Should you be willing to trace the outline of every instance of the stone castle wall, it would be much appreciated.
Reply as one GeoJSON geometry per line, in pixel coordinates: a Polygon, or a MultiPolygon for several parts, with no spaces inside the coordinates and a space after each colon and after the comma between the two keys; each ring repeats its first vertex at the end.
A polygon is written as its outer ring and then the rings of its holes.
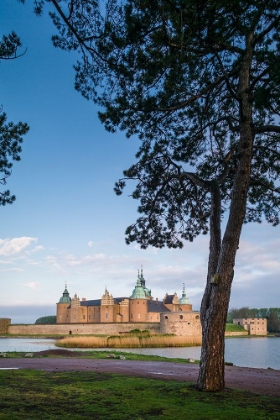
{"type": "Polygon", "coordinates": [[[191,342],[194,344],[202,344],[202,332],[199,312],[174,312],[170,313],[160,313],[160,332],[163,334],[175,334],[181,336],[189,337],[191,342]]]}
{"type": "Polygon", "coordinates": [[[265,318],[239,318],[237,319],[233,319],[233,324],[237,324],[242,326],[245,330],[247,330],[249,335],[267,335],[267,319],[265,318]]]}
{"type": "Polygon", "coordinates": [[[9,318],[0,318],[0,332],[1,334],[5,334],[8,333],[8,329],[11,323],[11,319],[9,318]]]}
{"type": "Polygon", "coordinates": [[[8,333],[11,334],[25,335],[48,334],[52,335],[53,334],[69,335],[70,334],[106,334],[111,335],[128,332],[134,329],[147,330],[156,333],[160,332],[160,323],[121,323],[123,324],[115,323],[105,323],[101,324],[99,323],[97,324],[56,324],[46,325],[42,324],[30,325],[10,325],[8,328],[8,333]]]}

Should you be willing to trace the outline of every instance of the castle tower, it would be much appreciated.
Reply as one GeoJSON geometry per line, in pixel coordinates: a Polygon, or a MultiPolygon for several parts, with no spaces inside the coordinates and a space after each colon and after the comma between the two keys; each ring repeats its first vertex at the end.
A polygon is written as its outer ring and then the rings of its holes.
{"type": "MultiPolygon", "coordinates": [[[[145,292],[145,290],[141,283],[141,279],[139,276],[139,272],[135,288],[134,289],[130,298],[130,322],[145,322],[147,318],[147,303],[148,301],[145,292]]],[[[141,277],[143,277],[143,274],[141,274],[141,277]]]]}
{"type": "Polygon", "coordinates": [[[67,283],[65,283],[65,289],[62,296],[57,304],[57,310],[56,323],[60,324],[62,323],[66,323],[70,322],[70,320],[68,316],[69,312],[69,308],[71,303],[71,298],[67,289],[67,283]]]}
{"type": "Polygon", "coordinates": [[[182,296],[179,300],[179,310],[184,311],[192,311],[192,306],[189,300],[186,296],[185,287],[185,283],[183,283],[183,287],[182,296]]]}

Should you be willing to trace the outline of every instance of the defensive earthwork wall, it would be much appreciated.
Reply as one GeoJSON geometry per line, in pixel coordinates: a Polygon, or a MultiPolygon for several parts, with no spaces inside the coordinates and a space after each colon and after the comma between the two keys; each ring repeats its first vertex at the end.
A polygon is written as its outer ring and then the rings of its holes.
{"type": "Polygon", "coordinates": [[[10,325],[8,328],[8,334],[26,335],[47,334],[59,334],[63,335],[80,334],[106,334],[110,335],[124,333],[128,332],[134,329],[147,330],[154,332],[160,332],[160,324],[158,323],[101,323],[97,324],[57,324],[47,325],[43,324],[25,325],[10,325]]]}

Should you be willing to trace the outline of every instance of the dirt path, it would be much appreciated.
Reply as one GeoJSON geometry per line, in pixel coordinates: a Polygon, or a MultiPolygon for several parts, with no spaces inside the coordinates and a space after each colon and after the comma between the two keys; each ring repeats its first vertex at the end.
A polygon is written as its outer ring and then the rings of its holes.
{"type": "MultiPolygon", "coordinates": [[[[197,379],[199,366],[191,363],[182,363],[143,361],[134,361],[114,359],[85,359],[77,357],[50,358],[45,357],[37,358],[4,358],[0,359],[0,369],[9,369],[13,368],[20,369],[34,369],[38,370],[59,372],[64,371],[87,371],[115,373],[132,376],[163,379],[166,380],[178,380],[190,382],[196,382],[197,379]]],[[[246,368],[231,366],[225,366],[225,375],[226,387],[250,391],[256,393],[280,397],[280,370],[246,368]]]]}

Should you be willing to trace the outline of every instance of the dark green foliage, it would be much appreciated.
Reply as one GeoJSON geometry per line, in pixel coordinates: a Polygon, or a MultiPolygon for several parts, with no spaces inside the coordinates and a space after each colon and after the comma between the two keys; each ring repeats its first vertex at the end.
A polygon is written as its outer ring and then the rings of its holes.
{"type": "Polygon", "coordinates": [[[38,318],[35,322],[35,324],[55,324],[56,322],[56,316],[54,315],[52,316],[46,316],[38,318]]]}
{"type": "MultiPolygon", "coordinates": [[[[7,179],[12,173],[12,160],[16,161],[20,161],[21,145],[23,141],[22,136],[28,132],[29,128],[27,124],[20,122],[17,125],[11,122],[7,122],[7,118],[6,113],[3,112],[3,108],[1,106],[0,113],[0,182],[2,185],[6,185],[7,179]]],[[[5,34],[0,42],[0,61],[5,60],[14,59],[18,57],[17,51],[21,44],[19,37],[13,32],[7,36],[5,34]]],[[[5,190],[4,192],[0,192],[0,205],[10,204],[14,202],[15,196],[10,194],[10,190],[5,190]]]]}
{"type": "Polygon", "coordinates": [[[267,318],[267,327],[269,332],[280,332],[280,308],[269,308],[267,318]]]}
{"type": "MultiPolygon", "coordinates": [[[[50,13],[59,33],[53,37],[54,45],[67,50],[81,51],[81,59],[76,66],[76,88],[88,99],[92,99],[103,108],[99,115],[107,130],[114,132],[118,128],[125,131],[127,136],[138,135],[142,143],[137,155],[138,162],[124,172],[124,178],[116,183],[115,192],[120,195],[128,179],[137,181],[132,197],[141,201],[138,210],[141,215],[126,231],[126,242],[138,241],[143,249],[150,245],[160,247],[182,247],[184,239],[192,241],[199,233],[208,233],[208,223],[211,212],[211,192],[214,184],[218,184],[222,200],[222,213],[226,211],[231,201],[231,193],[240,157],[239,147],[241,114],[240,73],[250,31],[254,36],[250,70],[249,93],[252,106],[252,125],[254,133],[254,145],[247,207],[244,222],[260,222],[264,216],[275,227],[279,222],[280,191],[277,181],[280,172],[279,159],[279,129],[274,119],[279,113],[279,76],[280,72],[279,53],[279,9],[277,0],[270,0],[264,5],[262,1],[198,2],[183,0],[149,2],[140,0],[129,0],[122,2],[107,0],[105,16],[95,0],[65,0],[58,2],[47,0],[56,6],[57,13],[50,13]],[[68,4],[69,12],[64,8],[68,4]]],[[[35,3],[44,6],[44,1],[35,3]]]]}

